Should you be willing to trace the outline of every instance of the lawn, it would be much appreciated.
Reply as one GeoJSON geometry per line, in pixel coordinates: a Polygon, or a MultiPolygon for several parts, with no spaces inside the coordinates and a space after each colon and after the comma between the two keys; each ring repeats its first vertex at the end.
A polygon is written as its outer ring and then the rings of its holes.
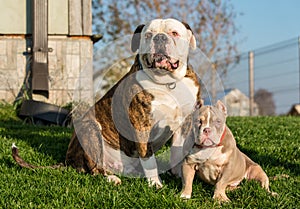
{"type": "Polygon", "coordinates": [[[114,186],[106,181],[102,176],[94,176],[77,173],[72,167],[58,170],[48,169],[40,169],[32,170],[20,168],[14,161],[11,155],[11,146],[13,142],[19,147],[20,155],[33,164],[42,165],[49,165],[63,162],[72,130],[71,128],[49,127],[26,125],[16,117],[12,106],[5,104],[0,104],[0,208],[144,208],[257,208],[299,208],[300,190],[300,117],[229,117],[227,123],[235,136],[239,148],[251,158],[262,166],[270,178],[270,184],[271,190],[278,193],[278,197],[273,197],[268,194],[255,181],[243,181],[239,190],[227,192],[228,196],[232,202],[220,205],[212,199],[214,187],[206,184],[197,178],[194,183],[192,200],[183,200],[179,198],[182,181],[166,174],[161,175],[164,185],[162,189],[149,188],[145,179],[122,177],[122,185],[114,186]]]}

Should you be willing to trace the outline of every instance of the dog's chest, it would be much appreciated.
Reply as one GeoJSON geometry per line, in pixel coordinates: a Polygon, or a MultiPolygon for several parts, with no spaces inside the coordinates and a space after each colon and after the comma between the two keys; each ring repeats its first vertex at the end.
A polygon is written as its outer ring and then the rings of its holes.
{"type": "Polygon", "coordinates": [[[181,124],[185,117],[192,112],[197,99],[198,87],[196,86],[194,81],[186,77],[179,81],[175,83],[169,84],[159,84],[155,83],[142,71],[138,71],[136,77],[137,81],[139,82],[142,87],[154,96],[152,103],[151,102],[152,118],[155,123],[159,122],[160,126],[164,126],[169,125],[173,130],[177,128],[179,124],[181,124]]]}
{"type": "Polygon", "coordinates": [[[188,162],[190,163],[194,163],[197,165],[196,168],[199,172],[198,172],[201,178],[205,181],[212,184],[215,184],[221,172],[222,172],[223,166],[228,160],[228,153],[222,153],[222,150],[223,146],[218,146],[216,147],[203,149],[199,151],[198,149],[193,149],[191,153],[188,157],[188,162]]]}

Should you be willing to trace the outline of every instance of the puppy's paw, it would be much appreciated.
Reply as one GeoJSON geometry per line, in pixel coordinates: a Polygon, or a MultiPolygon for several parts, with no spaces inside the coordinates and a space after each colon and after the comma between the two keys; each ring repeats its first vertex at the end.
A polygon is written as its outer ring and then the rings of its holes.
{"type": "Polygon", "coordinates": [[[108,182],[111,182],[115,184],[116,185],[122,184],[121,183],[121,179],[114,175],[109,175],[106,177],[108,182]]]}
{"type": "Polygon", "coordinates": [[[191,197],[191,195],[189,194],[182,193],[180,196],[180,198],[185,199],[190,199],[191,197]]]}
{"type": "Polygon", "coordinates": [[[163,185],[159,177],[160,176],[157,176],[153,177],[147,178],[148,184],[150,187],[154,186],[157,188],[155,189],[159,189],[163,187],[163,185]]]}
{"type": "Polygon", "coordinates": [[[280,196],[279,195],[279,194],[275,192],[270,192],[272,191],[268,192],[274,197],[280,196]]]}
{"type": "Polygon", "coordinates": [[[220,194],[214,194],[213,199],[221,203],[230,202],[230,199],[226,196],[228,195],[224,194],[218,193],[220,194]]]}

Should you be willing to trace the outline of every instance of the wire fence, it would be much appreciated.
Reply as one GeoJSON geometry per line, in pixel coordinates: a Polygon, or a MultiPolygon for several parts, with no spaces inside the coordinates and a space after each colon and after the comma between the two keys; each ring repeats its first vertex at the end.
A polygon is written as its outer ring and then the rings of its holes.
{"type": "MultiPolygon", "coordinates": [[[[300,103],[300,58],[299,39],[295,38],[289,40],[261,48],[253,51],[254,55],[254,91],[257,92],[260,88],[272,93],[276,109],[275,114],[286,114],[294,104],[300,103]]],[[[248,53],[242,53],[239,58],[239,62],[233,64],[228,68],[226,76],[223,80],[225,89],[236,88],[240,90],[249,97],[249,76],[248,53]]]]}

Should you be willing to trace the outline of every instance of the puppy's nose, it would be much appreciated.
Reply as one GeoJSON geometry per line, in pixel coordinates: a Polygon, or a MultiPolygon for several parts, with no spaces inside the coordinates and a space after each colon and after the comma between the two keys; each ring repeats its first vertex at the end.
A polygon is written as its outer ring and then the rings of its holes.
{"type": "Polygon", "coordinates": [[[156,44],[160,44],[167,43],[165,42],[169,39],[168,38],[165,34],[161,33],[158,33],[153,39],[154,43],[156,44]]]}
{"type": "Polygon", "coordinates": [[[209,134],[211,133],[211,129],[207,127],[208,128],[205,128],[203,129],[203,133],[208,135],[209,134]]]}

